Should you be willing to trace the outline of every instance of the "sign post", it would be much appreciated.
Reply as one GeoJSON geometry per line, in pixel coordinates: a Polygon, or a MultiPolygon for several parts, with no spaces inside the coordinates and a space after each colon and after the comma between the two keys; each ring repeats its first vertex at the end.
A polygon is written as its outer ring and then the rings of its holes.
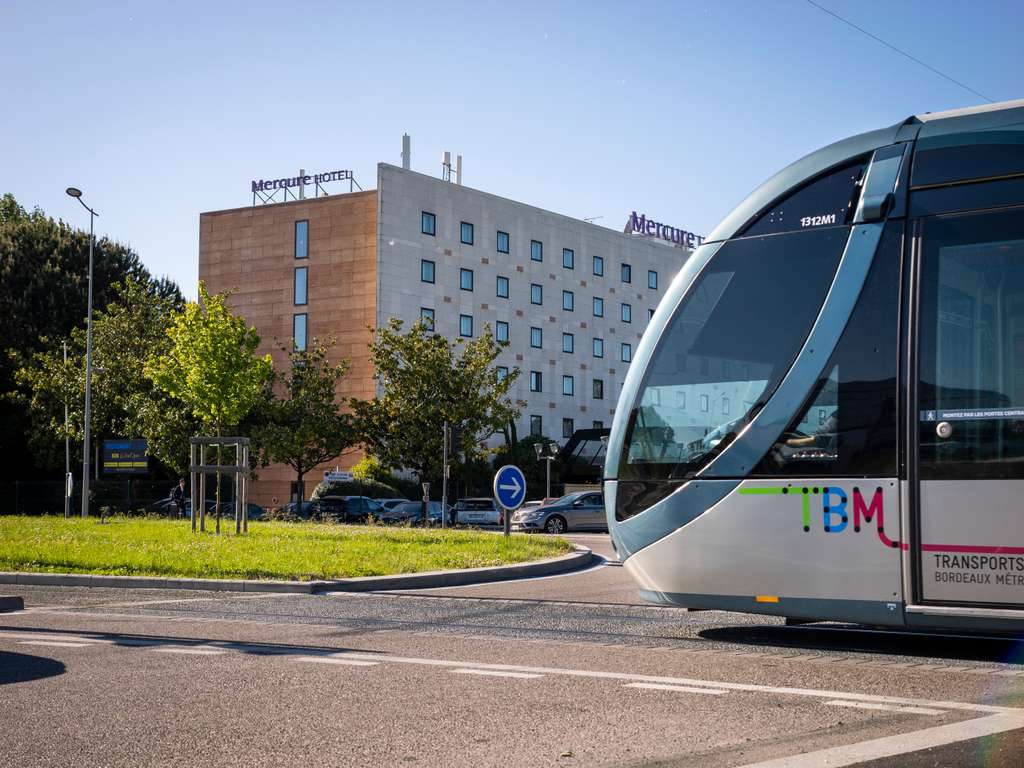
{"type": "Polygon", "coordinates": [[[510,536],[510,522],[512,513],[522,505],[526,497],[526,483],[524,474],[519,468],[513,465],[505,465],[498,470],[494,476],[493,487],[494,495],[497,502],[503,509],[504,535],[510,536]]]}
{"type": "Polygon", "coordinates": [[[422,485],[423,493],[423,497],[421,506],[422,524],[425,527],[429,527],[429,498],[430,482],[423,482],[422,485]]]}

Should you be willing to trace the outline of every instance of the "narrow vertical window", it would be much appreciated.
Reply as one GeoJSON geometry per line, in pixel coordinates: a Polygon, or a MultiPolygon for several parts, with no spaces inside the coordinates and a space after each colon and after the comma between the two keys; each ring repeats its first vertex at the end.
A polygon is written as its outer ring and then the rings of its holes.
{"type": "Polygon", "coordinates": [[[573,249],[563,248],[563,268],[570,269],[574,269],[574,253],[573,249]]]}
{"type": "Polygon", "coordinates": [[[460,239],[462,244],[473,245],[474,243],[474,224],[467,222],[461,222],[460,227],[460,239]]]}
{"type": "Polygon", "coordinates": [[[541,284],[531,284],[531,304],[540,305],[542,304],[543,288],[541,284]]]}
{"type": "Polygon", "coordinates": [[[627,323],[631,323],[631,305],[627,303],[621,303],[621,318],[622,322],[627,323]]]}
{"type": "Polygon", "coordinates": [[[603,385],[604,383],[602,379],[594,379],[592,382],[592,393],[593,399],[604,399],[604,389],[603,385]]]}
{"type": "Polygon", "coordinates": [[[563,352],[568,353],[574,353],[574,335],[571,333],[562,333],[563,341],[563,352]]]}
{"type": "Polygon", "coordinates": [[[502,321],[496,321],[495,339],[499,342],[509,342],[509,326],[508,322],[502,321]]]}
{"type": "Polygon", "coordinates": [[[542,348],[542,329],[538,327],[530,327],[530,346],[533,348],[542,348]]]}
{"type": "Polygon", "coordinates": [[[430,330],[434,330],[435,324],[435,312],[434,308],[420,307],[420,318],[426,321],[427,326],[430,330]]]}
{"type": "Polygon", "coordinates": [[[294,243],[294,256],[298,259],[308,257],[308,220],[299,220],[295,222],[294,243]]]}
{"type": "Polygon", "coordinates": [[[604,262],[603,257],[598,256],[594,255],[593,258],[593,266],[592,270],[594,276],[604,276],[604,262]]]}
{"type": "Polygon", "coordinates": [[[539,371],[530,371],[530,391],[535,392],[542,392],[542,373],[539,371]]]}
{"type": "Polygon", "coordinates": [[[572,438],[574,431],[574,420],[571,418],[562,418],[562,438],[572,438]]]}
{"type": "Polygon", "coordinates": [[[631,265],[625,263],[621,265],[621,279],[623,283],[631,283],[631,265]]]}
{"type": "Polygon", "coordinates": [[[571,375],[563,375],[562,380],[562,387],[563,395],[568,396],[574,395],[574,377],[571,375]]]}
{"type": "Polygon", "coordinates": [[[541,241],[531,240],[531,260],[539,262],[543,262],[543,245],[541,241]]]}
{"type": "Polygon", "coordinates": [[[648,270],[648,287],[653,290],[657,290],[658,286],[658,273],[653,270],[648,270]]]}
{"type": "Polygon", "coordinates": [[[603,429],[604,427],[604,422],[601,420],[594,420],[592,423],[592,428],[599,429],[603,429]]]}
{"type": "Polygon", "coordinates": [[[496,372],[498,381],[504,381],[508,377],[509,373],[509,368],[506,366],[497,366],[496,372]]]}
{"type": "Polygon", "coordinates": [[[297,314],[293,316],[293,342],[296,350],[302,352],[306,351],[307,347],[307,314],[297,314]]]}
{"type": "Polygon", "coordinates": [[[621,343],[621,361],[627,363],[631,361],[631,355],[632,353],[631,344],[627,343],[621,343]]]}
{"type": "Polygon", "coordinates": [[[473,291],[473,271],[469,269],[463,268],[460,271],[460,289],[466,291],[473,291]]]}
{"type": "Polygon", "coordinates": [[[436,219],[435,214],[424,211],[421,214],[421,232],[426,235],[435,236],[436,234],[436,219]]]}
{"type": "Polygon", "coordinates": [[[604,317],[604,303],[603,298],[599,297],[593,297],[593,316],[598,317],[604,317]]]}
{"type": "Polygon", "coordinates": [[[498,252],[508,254],[510,249],[509,236],[507,232],[498,231],[497,234],[496,248],[498,252]]]}
{"type": "Polygon", "coordinates": [[[460,336],[465,337],[473,337],[473,317],[470,315],[460,315],[460,336]]]}
{"type": "Polygon", "coordinates": [[[604,354],[604,344],[602,338],[593,338],[593,357],[598,358],[603,358],[604,354]]]}
{"type": "Polygon", "coordinates": [[[538,415],[530,415],[530,435],[536,437],[540,437],[543,435],[542,416],[538,415]]]}
{"type": "Polygon", "coordinates": [[[573,291],[563,290],[562,295],[562,302],[563,310],[570,311],[574,311],[574,296],[573,291]]]}
{"type": "Polygon", "coordinates": [[[498,276],[496,280],[496,296],[500,298],[509,298],[509,282],[508,277],[498,276]]]}
{"type": "Polygon", "coordinates": [[[427,283],[435,283],[435,262],[428,260],[421,260],[421,281],[427,283]]]}
{"type": "Polygon", "coordinates": [[[294,269],[294,304],[298,306],[307,305],[307,289],[308,267],[300,267],[294,269]]]}

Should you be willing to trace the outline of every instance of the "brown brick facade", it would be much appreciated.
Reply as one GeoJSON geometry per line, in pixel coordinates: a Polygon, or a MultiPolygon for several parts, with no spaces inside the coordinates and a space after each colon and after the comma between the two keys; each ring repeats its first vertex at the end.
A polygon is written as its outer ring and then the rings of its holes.
{"type": "MultiPolygon", "coordinates": [[[[331,362],[344,358],[351,360],[350,371],[338,388],[339,397],[373,397],[374,391],[368,344],[376,318],[377,272],[377,191],[369,191],[200,214],[199,276],[211,292],[231,291],[230,303],[261,335],[260,353],[272,353],[277,370],[285,364],[285,356],[278,345],[291,343],[294,314],[308,314],[307,338],[336,339],[331,362]],[[308,297],[306,306],[294,305],[294,268],[308,267],[308,297]],[[295,222],[308,220],[308,258],[294,258],[295,222]]],[[[263,506],[289,501],[294,472],[286,466],[274,465],[260,471],[259,480],[252,484],[250,500],[263,506]]],[[[320,468],[306,476],[306,498],[321,476],[320,468]]],[[[330,464],[346,468],[360,458],[353,452],[330,464]]]]}

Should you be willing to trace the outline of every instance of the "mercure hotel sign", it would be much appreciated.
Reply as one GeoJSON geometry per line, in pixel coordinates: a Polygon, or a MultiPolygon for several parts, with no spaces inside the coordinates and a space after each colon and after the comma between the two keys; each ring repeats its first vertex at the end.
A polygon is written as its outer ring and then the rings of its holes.
{"type": "Polygon", "coordinates": [[[279,189],[304,186],[311,184],[322,184],[328,182],[347,180],[352,180],[353,176],[351,170],[337,170],[285,178],[252,180],[252,192],[267,192],[279,189]]]}
{"type": "Polygon", "coordinates": [[[692,249],[698,246],[703,242],[704,238],[691,232],[667,225],[647,218],[645,214],[638,215],[636,211],[631,212],[629,227],[633,233],[659,238],[680,246],[692,249]]]}

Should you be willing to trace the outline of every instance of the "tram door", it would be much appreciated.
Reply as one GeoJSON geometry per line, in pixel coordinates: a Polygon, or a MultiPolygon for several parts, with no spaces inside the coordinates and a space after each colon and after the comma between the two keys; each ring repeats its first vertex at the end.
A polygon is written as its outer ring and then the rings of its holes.
{"type": "Polygon", "coordinates": [[[917,597],[925,603],[996,608],[1024,607],[1024,207],[977,213],[936,216],[920,219],[917,327],[918,506],[917,533],[911,540],[918,581],[917,597]]]}

